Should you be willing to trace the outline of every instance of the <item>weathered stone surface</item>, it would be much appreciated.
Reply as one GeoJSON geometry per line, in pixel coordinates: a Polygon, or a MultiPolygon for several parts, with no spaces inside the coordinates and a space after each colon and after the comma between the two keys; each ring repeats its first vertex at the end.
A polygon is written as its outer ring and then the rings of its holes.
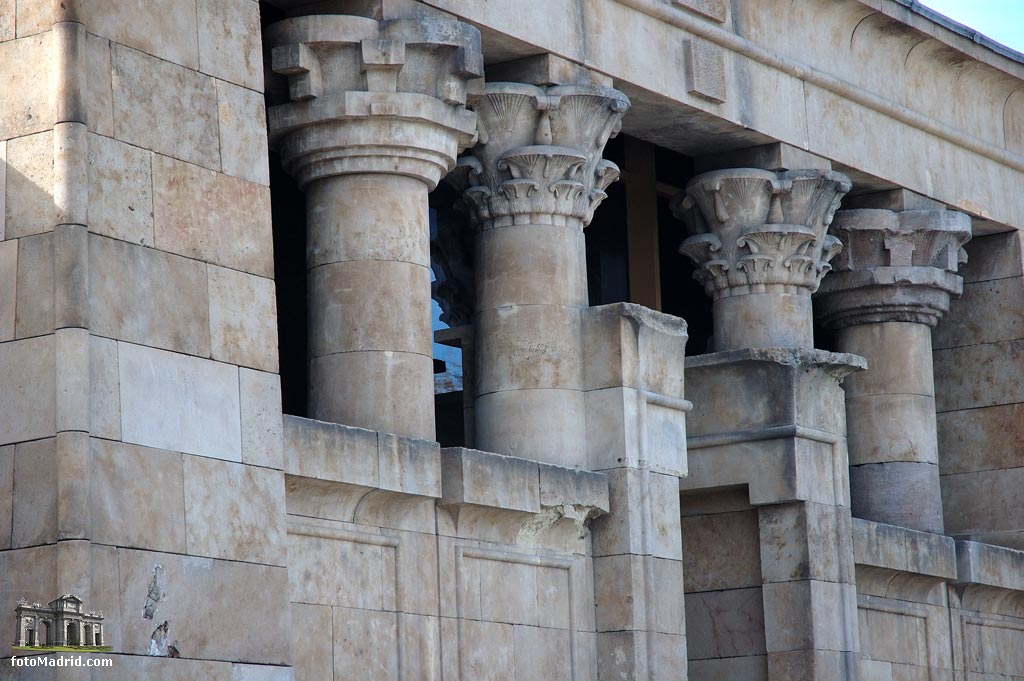
{"type": "Polygon", "coordinates": [[[757,512],[752,510],[739,512],[683,517],[682,524],[685,589],[687,593],[756,587],[761,583],[761,563],[757,512]]]}
{"type": "Polygon", "coordinates": [[[57,465],[56,442],[54,437],[16,445],[14,449],[14,487],[11,546],[17,548],[56,542],[58,526],[58,495],[57,482],[52,475],[57,465]]]}
{"type": "Polygon", "coordinates": [[[943,507],[948,525],[947,532],[951,535],[1014,548],[1024,548],[1024,536],[1021,531],[1024,515],[1013,500],[1016,488],[1024,477],[1024,468],[1013,468],[1004,470],[994,470],[965,474],[942,476],[943,507]]]}
{"type": "Polygon", "coordinates": [[[91,499],[92,540],[102,544],[186,554],[185,513],[182,456],[173,452],[96,439],[90,441],[92,461],[89,480],[91,499]]]}
{"type": "Polygon", "coordinates": [[[6,170],[6,238],[11,239],[53,230],[57,220],[57,211],[54,203],[53,132],[42,132],[37,134],[11,139],[7,141],[6,170]]]}
{"type": "MultiPolygon", "coordinates": [[[[687,647],[690,660],[745,657],[765,654],[763,605],[760,587],[720,591],[711,591],[689,595],[686,600],[687,630],[688,634],[687,647]]],[[[735,677],[747,680],[749,676],[735,677]]]]}
{"type": "Polygon", "coordinates": [[[15,447],[9,445],[0,448],[0,529],[0,550],[6,550],[11,548],[11,531],[13,519],[13,495],[15,451],[15,447]]]}
{"type": "Polygon", "coordinates": [[[288,474],[371,487],[377,487],[379,479],[378,452],[378,432],[287,415],[283,418],[284,426],[285,468],[288,474]]]}
{"type": "Polygon", "coordinates": [[[441,449],[443,503],[472,504],[535,513],[540,511],[540,494],[538,464],[530,460],[461,448],[441,449]]]}
{"type": "Polygon", "coordinates": [[[1021,276],[1024,272],[1024,259],[1022,259],[1021,238],[1021,231],[1010,231],[1000,234],[976,236],[964,247],[969,256],[967,263],[961,267],[960,273],[966,283],[986,281],[1021,276]]]}
{"type": "Polygon", "coordinates": [[[334,665],[333,609],[329,606],[313,605],[292,602],[290,606],[291,630],[292,634],[291,648],[294,659],[295,675],[296,679],[333,679],[334,665]],[[305,634],[311,631],[330,632],[330,636],[310,636],[305,634]]]}
{"type": "Polygon", "coordinates": [[[89,130],[108,137],[113,136],[113,103],[111,49],[109,41],[92,33],[86,33],[86,59],[88,98],[87,104],[89,130]]]}
{"type": "Polygon", "coordinates": [[[89,239],[89,292],[91,300],[90,323],[95,334],[122,340],[202,356],[210,355],[210,318],[208,297],[207,268],[196,261],[118,240],[92,235],[89,239]]]}
{"type": "Polygon", "coordinates": [[[1024,387],[1006,367],[1021,366],[1024,361],[1024,340],[994,342],[935,351],[933,356],[936,390],[936,407],[938,413],[1024,402],[1024,387]]]}
{"type": "MultiPolygon", "coordinates": [[[[218,80],[217,87],[222,170],[226,174],[264,185],[269,184],[268,151],[267,147],[265,103],[262,94],[218,80]]],[[[247,0],[237,0],[238,2],[248,4],[247,0]]]]}
{"type": "Polygon", "coordinates": [[[269,190],[265,187],[217,173],[163,156],[154,156],[154,198],[156,247],[178,254],[268,278],[273,277],[269,199],[269,190]]]}
{"type": "Polygon", "coordinates": [[[334,663],[336,667],[361,678],[384,681],[396,677],[398,672],[398,652],[396,644],[398,637],[397,613],[391,612],[379,612],[346,608],[334,608],[334,663]]]}
{"type": "Polygon", "coordinates": [[[196,6],[180,6],[173,0],[155,0],[146,3],[133,12],[125,12],[123,5],[116,0],[86,0],[84,9],[87,13],[90,31],[100,36],[144,52],[149,55],[193,69],[198,67],[197,18],[196,6]],[[159,31],[140,31],[140,25],[162,27],[159,31]]]}
{"type": "Polygon", "coordinates": [[[280,469],[284,468],[283,434],[280,379],[278,375],[239,368],[239,382],[242,440],[242,463],[280,469]]]}
{"type": "Polygon", "coordinates": [[[188,554],[273,565],[285,565],[284,500],[284,482],[282,473],[260,467],[214,460],[205,457],[185,456],[183,468],[185,509],[184,513],[188,554]],[[245,495],[226,495],[223,490],[245,490],[245,495]]]}
{"type": "Polygon", "coordinates": [[[119,375],[116,341],[91,334],[89,340],[89,368],[90,382],[89,405],[89,431],[93,436],[114,440],[121,439],[121,425],[119,375]]]}
{"type": "Polygon", "coordinates": [[[0,376],[4,377],[4,390],[0,391],[0,444],[14,443],[53,436],[55,432],[55,365],[54,340],[53,335],[0,344],[0,376]]]}
{"type": "Polygon", "coordinates": [[[263,90],[263,69],[261,44],[260,15],[259,8],[252,5],[251,0],[199,0],[197,4],[199,69],[203,72],[258,92],[263,90]]]}
{"type": "Polygon", "coordinates": [[[52,333],[55,327],[54,298],[55,288],[54,265],[54,241],[52,232],[21,238],[16,241],[18,252],[17,302],[15,322],[15,334],[18,339],[52,333]]]}
{"type": "Polygon", "coordinates": [[[18,275],[18,241],[13,239],[8,241],[0,241],[0,342],[12,340],[15,336],[17,279],[18,275]]]}
{"type": "Polygon", "coordinates": [[[126,343],[118,343],[118,354],[123,438],[127,442],[233,461],[241,461],[241,434],[237,367],[126,343]]]}
{"type": "Polygon", "coordinates": [[[0,43],[0,77],[3,85],[0,89],[0,130],[0,136],[6,139],[43,131],[52,126],[53,90],[48,87],[39,87],[39,83],[50,83],[53,66],[49,33],[0,43]]]}
{"type": "Polygon", "coordinates": [[[273,280],[217,266],[210,266],[208,270],[209,286],[209,309],[212,358],[230,363],[276,373],[278,368],[276,292],[273,280]]]}
{"type": "Polygon", "coordinates": [[[99,135],[89,135],[89,205],[88,212],[89,228],[91,232],[142,245],[152,246],[154,242],[153,230],[152,163],[152,154],[146,150],[99,135]]]}
{"type": "Polygon", "coordinates": [[[851,505],[854,515],[895,525],[931,532],[941,533],[943,529],[943,504],[940,492],[938,464],[930,463],[892,461],[854,466],[850,467],[851,505]]]}
{"type": "Polygon", "coordinates": [[[290,656],[288,650],[286,569],[236,562],[127,549],[118,549],[120,579],[123,652],[135,655],[148,655],[153,629],[164,621],[169,622],[169,637],[189,646],[188,653],[200,659],[230,658],[263,664],[286,664],[290,656]],[[157,565],[162,567],[163,593],[151,620],[143,618],[143,611],[157,565]],[[245,628],[239,636],[239,622],[260,622],[262,626],[245,628]],[[262,584],[261,597],[255,598],[251,594],[252,584],[262,584]]]}
{"type": "Polygon", "coordinates": [[[952,302],[947,316],[935,329],[933,344],[936,349],[949,348],[975,344],[980,340],[994,342],[1024,338],[1024,280],[1017,277],[964,284],[962,297],[952,302]]]}
{"type": "Polygon", "coordinates": [[[131,144],[208,168],[219,169],[217,106],[217,92],[212,78],[119,44],[111,44],[114,131],[117,138],[131,144]]]}

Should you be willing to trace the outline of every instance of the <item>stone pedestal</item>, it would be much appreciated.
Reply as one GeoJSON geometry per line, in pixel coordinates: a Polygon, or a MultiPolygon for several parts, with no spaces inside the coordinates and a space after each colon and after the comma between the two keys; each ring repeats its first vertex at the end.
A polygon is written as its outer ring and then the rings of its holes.
{"type": "Polygon", "coordinates": [[[829,268],[828,262],[839,250],[838,241],[825,233],[841,198],[851,187],[849,180],[839,173],[821,170],[793,170],[780,172],[749,168],[710,171],[693,178],[672,206],[678,216],[690,222],[695,234],[682,243],[680,250],[698,266],[695,276],[713,300],[715,350],[723,351],[754,347],[813,347],[811,295],[829,268]]]}
{"type": "Polygon", "coordinates": [[[544,87],[523,84],[491,83],[475,107],[480,120],[480,138],[470,157],[462,159],[452,181],[463,190],[464,204],[475,227],[476,304],[475,309],[475,444],[480,449],[578,468],[586,463],[586,425],[583,394],[582,313],[588,302],[583,229],[606,194],[602,190],[619,176],[615,165],[600,158],[606,141],[616,130],[630,102],[621,92],[588,84],[544,87]]]}
{"type": "Polygon", "coordinates": [[[831,232],[843,242],[844,252],[836,261],[836,272],[826,279],[818,295],[818,313],[824,326],[836,329],[839,349],[867,357],[868,372],[849,378],[846,384],[853,512],[860,518],[941,534],[943,525],[937,449],[931,330],[948,309],[951,296],[959,296],[963,285],[956,273],[964,244],[971,238],[970,218],[954,211],[860,209],[837,212],[831,232]]]}
{"type": "Polygon", "coordinates": [[[475,136],[475,116],[464,108],[468,84],[483,74],[478,30],[468,25],[442,19],[376,20],[361,17],[322,15],[285,20],[266,29],[274,71],[288,76],[290,102],[270,107],[267,120],[272,143],[280,151],[284,166],[307,192],[307,246],[310,384],[309,415],[318,419],[426,439],[434,439],[433,376],[430,311],[429,235],[427,195],[475,136]]]}

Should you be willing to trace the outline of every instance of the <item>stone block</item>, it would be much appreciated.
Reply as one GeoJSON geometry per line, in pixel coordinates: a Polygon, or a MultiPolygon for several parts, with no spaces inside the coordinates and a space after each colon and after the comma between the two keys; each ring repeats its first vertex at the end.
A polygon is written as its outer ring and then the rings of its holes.
{"type": "Polygon", "coordinates": [[[838,651],[849,650],[857,625],[856,591],[854,586],[813,580],[764,584],[762,587],[766,633],[766,649],[770,653],[801,650],[838,651]]]}
{"type": "Polygon", "coordinates": [[[16,319],[16,307],[18,268],[18,239],[8,241],[0,241],[0,343],[15,339],[16,319]]]}
{"type": "Polygon", "coordinates": [[[461,623],[463,644],[459,648],[459,668],[461,672],[458,678],[472,679],[482,681],[515,681],[514,626],[491,622],[466,620],[461,623]]]}
{"type": "Polygon", "coordinates": [[[285,469],[288,474],[371,487],[379,487],[378,432],[368,430],[285,415],[283,421],[285,456],[285,469]]]}
{"type": "Polygon", "coordinates": [[[846,396],[847,419],[857,426],[851,428],[848,437],[848,445],[851,465],[903,462],[937,463],[938,451],[935,430],[935,399],[929,395],[911,394],[876,394],[859,396],[846,396]]]}
{"type": "Polygon", "coordinates": [[[11,239],[51,231],[57,222],[57,211],[54,200],[54,148],[53,133],[49,131],[7,140],[6,197],[5,205],[6,217],[6,238],[11,239]]]}
{"type": "Polygon", "coordinates": [[[397,645],[398,635],[397,613],[391,612],[378,612],[345,608],[334,608],[334,667],[344,676],[375,681],[387,681],[398,677],[399,666],[397,645]]]}
{"type": "Polygon", "coordinates": [[[862,648],[866,655],[873,659],[899,664],[920,666],[927,670],[928,661],[927,620],[912,610],[904,613],[861,607],[859,611],[860,629],[862,648]]]}
{"type": "MultiPolygon", "coordinates": [[[[576,505],[587,506],[606,512],[609,508],[607,478],[601,474],[583,470],[545,464],[539,464],[540,502],[542,506],[576,505]]],[[[676,504],[678,504],[678,483],[674,481],[674,493],[676,504]]]]}
{"type": "Polygon", "coordinates": [[[58,493],[57,480],[53,474],[57,467],[56,439],[51,438],[16,444],[14,455],[14,485],[11,547],[16,548],[56,542],[58,530],[58,493]]]}
{"type": "Polygon", "coordinates": [[[442,493],[441,486],[441,461],[439,445],[434,441],[416,439],[388,433],[378,433],[378,445],[379,485],[381,489],[432,497],[440,497],[442,493]]]}
{"type": "Polygon", "coordinates": [[[39,83],[51,83],[53,64],[50,33],[3,42],[0,46],[0,111],[0,127],[4,139],[37,133],[47,129],[53,125],[53,87],[39,87],[39,83]]]}
{"type": "Polygon", "coordinates": [[[438,577],[438,555],[437,538],[435,534],[405,531],[388,531],[388,536],[397,539],[398,547],[395,557],[395,587],[398,610],[404,613],[433,616],[438,615],[439,586],[438,577]]]}
{"type": "Polygon", "coordinates": [[[16,22],[16,5],[15,0],[4,0],[0,5],[0,41],[8,41],[15,38],[16,22]]]}
{"type": "Polygon", "coordinates": [[[640,554],[644,553],[644,520],[643,507],[642,472],[634,468],[616,468],[605,471],[609,494],[609,512],[593,520],[591,526],[592,546],[593,556],[603,556],[629,553],[640,554]]]}
{"type": "Polygon", "coordinates": [[[52,333],[55,329],[54,294],[55,287],[53,233],[44,233],[16,240],[18,252],[17,296],[15,322],[15,337],[24,338],[52,333]]]}
{"type": "MultiPolygon", "coordinates": [[[[686,629],[688,633],[687,647],[691,660],[744,657],[765,654],[764,616],[761,589],[757,587],[722,591],[711,591],[688,595],[686,599],[686,629]]],[[[741,678],[746,681],[748,676],[715,678],[741,678]]]]}
{"type": "Polygon", "coordinates": [[[197,4],[199,63],[200,70],[222,80],[231,82],[257,92],[263,92],[263,62],[259,8],[253,6],[251,0],[199,0],[197,4]]]}
{"type": "Polygon", "coordinates": [[[614,469],[624,465],[635,466],[639,465],[642,426],[638,404],[641,398],[637,390],[630,388],[609,388],[598,390],[590,390],[584,393],[587,427],[586,440],[589,468],[596,470],[614,469]]]}
{"type": "Polygon", "coordinates": [[[123,437],[126,442],[233,461],[241,461],[241,438],[237,367],[128,343],[119,343],[118,354],[123,437]]]}
{"type": "Polygon", "coordinates": [[[769,681],[766,655],[716,659],[690,660],[688,666],[688,680],[693,681],[719,681],[723,679],[742,679],[746,681],[769,681]]]}
{"type": "Polygon", "coordinates": [[[949,311],[935,328],[933,335],[933,347],[939,349],[1018,339],[1024,337],[1024,278],[1017,277],[963,284],[963,296],[951,302],[949,311]]]}
{"type": "MultiPolygon", "coordinates": [[[[329,527],[326,531],[312,530],[307,534],[288,533],[289,591],[290,601],[368,610],[396,610],[396,591],[397,571],[395,555],[398,539],[360,531],[347,531],[331,532],[329,527]],[[323,570],[323,565],[346,565],[346,571],[323,570]]],[[[338,527],[332,522],[331,528],[338,527]]]]}
{"type": "MultiPolygon", "coordinates": [[[[217,81],[218,108],[221,162],[222,170],[225,174],[263,185],[269,185],[269,175],[265,101],[261,92],[256,92],[222,81],[217,81]]],[[[249,5],[250,0],[236,0],[249,5]]],[[[257,28],[257,45],[259,33],[257,28]]]]}
{"type": "Polygon", "coordinates": [[[164,156],[154,156],[154,170],[155,237],[158,248],[270,279],[273,273],[270,197],[269,188],[214,172],[164,156]]]}
{"type": "Polygon", "coordinates": [[[475,270],[475,289],[479,294],[475,307],[477,311],[498,309],[514,305],[546,305],[576,307],[586,307],[587,301],[580,298],[578,292],[586,291],[585,248],[582,232],[552,225],[517,225],[497,229],[480,231],[476,237],[476,252],[479,258],[475,270]],[[554,289],[548,284],[552,281],[564,282],[554,289]],[[537,249],[538,242],[547,245],[544,249],[537,249]]]}
{"type": "MultiPolygon", "coordinates": [[[[115,137],[136,146],[216,170],[220,168],[216,89],[212,78],[117,43],[111,45],[113,117],[115,137]]],[[[136,21],[132,14],[118,11],[118,16],[136,21]]]]}
{"type": "Polygon", "coordinates": [[[152,152],[100,135],[89,135],[88,170],[89,176],[88,219],[90,232],[142,245],[153,246],[152,152]]]}
{"type": "Polygon", "coordinates": [[[0,444],[20,442],[53,436],[56,432],[55,355],[55,338],[51,335],[0,344],[0,375],[3,379],[4,388],[0,393],[0,444]]]}
{"type": "Polygon", "coordinates": [[[111,49],[109,41],[90,32],[86,34],[87,103],[89,129],[95,133],[109,137],[113,136],[112,68],[111,63],[111,49]]]}
{"type": "Polygon", "coordinates": [[[204,357],[210,355],[210,320],[207,269],[202,263],[156,250],[100,236],[89,236],[89,293],[91,301],[90,322],[92,331],[98,335],[204,357]]]}
{"type": "Polygon", "coordinates": [[[645,578],[644,557],[627,554],[594,558],[594,571],[595,597],[597,608],[597,628],[598,632],[643,629],[646,611],[644,582],[645,578]]]}
{"type": "Polygon", "coordinates": [[[287,572],[284,568],[118,548],[120,582],[123,653],[147,656],[154,628],[166,620],[169,625],[169,639],[182,641],[182,655],[193,655],[200,659],[225,658],[261,664],[286,664],[290,658],[288,629],[287,572]],[[151,620],[144,617],[144,606],[155,582],[158,593],[162,594],[151,620]],[[243,635],[239,635],[239,623],[258,622],[259,626],[246,627],[243,635]],[[154,580],[156,572],[160,574],[160,580],[154,580]]]}
{"type": "Polygon", "coordinates": [[[1024,551],[994,546],[972,541],[956,541],[957,582],[992,586],[1017,591],[1024,589],[1024,551]]]}
{"type": "Polygon", "coordinates": [[[770,652],[767,657],[768,661],[768,679],[780,678],[789,681],[816,681],[820,679],[842,679],[846,669],[853,668],[856,663],[856,654],[826,650],[792,650],[794,651],[770,652]]]}
{"type": "Polygon", "coordinates": [[[937,412],[943,412],[1005,404],[1024,402],[1024,385],[1016,379],[1015,368],[1024,364],[1024,340],[1013,340],[933,351],[937,412]]]}
{"type": "Polygon", "coordinates": [[[683,374],[687,328],[684,320],[630,303],[619,303],[587,309],[584,313],[585,387],[590,390],[624,386],[646,390],[677,398],[683,398],[683,374]]]}
{"type": "Polygon", "coordinates": [[[243,463],[278,469],[284,468],[283,441],[283,434],[280,378],[276,374],[266,373],[240,367],[239,375],[242,445],[242,459],[243,463]]]}
{"type": "Polygon", "coordinates": [[[759,509],[760,547],[762,576],[765,582],[782,582],[804,579],[812,579],[830,582],[852,582],[852,576],[848,571],[854,560],[852,543],[848,538],[851,532],[848,511],[842,507],[813,503],[799,503],[763,507],[759,509]]]}
{"type": "Polygon", "coordinates": [[[506,442],[507,448],[502,453],[564,466],[579,466],[586,458],[588,443],[585,426],[585,393],[574,390],[551,389],[547,390],[510,390],[475,396],[474,408],[478,417],[475,436],[477,445],[485,447],[488,442],[506,442]],[[529,433],[545,433],[547,437],[545,450],[539,452],[535,438],[528,437],[529,433]]]}
{"type": "MultiPolygon", "coordinates": [[[[538,607],[538,625],[550,629],[562,629],[566,630],[570,628],[571,599],[575,597],[569,591],[569,571],[560,568],[550,567],[538,567],[536,572],[538,607]]],[[[576,622],[577,629],[587,626],[586,620],[576,622]]]]}
{"type": "Polygon", "coordinates": [[[941,533],[943,528],[943,504],[937,493],[940,487],[938,465],[929,463],[901,462],[855,465],[850,468],[851,508],[855,516],[931,532],[941,533]]]}
{"type": "Polygon", "coordinates": [[[651,557],[644,560],[649,561],[650,592],[657,595],[650,605],[651,620],[647,626],[649,630],[668,634],[681,635],[686,633],[685,620],[683,566],[681,560],[671,560],[651,557]]]}
{"type": "Polygon", "coordinates": [[[1024,511],[1015,501],[1024,478],[1024,467],[945,476],[942,479],[942,499],[947,533],[954,536],[978,538],[982,535],[988,535],[986,541],[1016,548],[1024,548],[1024,539],[1020,536],[1024,523],[1024,511]]]}
{"type": "Polygon", "coordinates": [[[757,510],[683,517],[682,524],[685,589],[687,593],[753,587],[761,585],[761,558],[759,550],[760,539],[757,510]]]}
{"type": "Polygon", "coordinates": [[[120,397],[117,352],[117,342],[100,336],[89,335],[89,372],[90,376],[89,417],[90,422],[89,431],[93,436],[114,440],[121,440],[121,430],[120,397]]]}
{"type": "Polygon", "coordinates": [[[210,327],[212,358],[222,361],[274,373],[278,372],[276,292],[273,280],[211,265],[208,269],[210,327]]]}
{"type": "Polygon", "coordinates": [[[204,457],[184,456],[183,468],[185,508],[184,515],[189,554],[273,565],[285,565],[284,482],[281,472],[260,467],[221,461],[204,457]]]}
{"type": "Polygon", "coordinates": [[[0,447],[0,550],[6,550],[11,548],[13,513],[13,497],[15,450],[14,446],[9,445],[0,447]]]}
{"type": "Polygon", "coordinates": [[[477,366],[476,391],[478,398],[492,392],[526,389],[548,389],[579,390],[583,383],[582,354],[579,341],[582,321],[580,308],[549,305],[516,305],[504,307],[499,310],[482,310],[477,315],[476,351],[481,359],[477,366]],[[534,342],[537,337],[544,337],[547,342],[540,344],[534,342]]]}
{"type": "Polygon", "coordinates": [[[294,670],[289,667],[250,665],[245,664],[234,664],[232,667],[232,681],[294,681],[295,677],[294,670]]]}
{"type": "Polygon", "coordinates": [[[411,263],[369,260],[335,263],[315,268],[308,275],[309,300],[325,301],[321,309],[312,306],[309,312],[310,355],[316,357],[327,354],[370,350],[415,353],[427,356],[432,354],[429,311],[418,297],[409,295],[410,291],[426,291],[429,286],[429,269],[411,263]],[[378,314],[381,309],[390,310],[388,315],[378,314]],[[373,296],[366,295],[366,291],[373,291],[373,296]]]}
{"type": "Polygon", "coordinates": [[[89,479],[92,532],[91,537],[95,542],[116,546],[139,548],[176,553],[186,553],[186,531],[182,456],[177,453],[92,438],[90,444],[92,461],[89,479]]]}
{"type": "Polygon", "coordinates": [[[198,30],[197,14],[195,6],[182,5],[174,0],[150,0],[131,12],[126,12],[122,3],[117,0],[85,0],[84,12],[88,19],[90,32],[158,58],[193,69],[199,67],[197,34],[198,30]],[[142,30],[144,26],[161,27],[159,31],[142,30]]]}
{"type": "Polygon", "coordinates": [[[726,54],[718,45],[696,38],[684,40],[684,49],[686,88],[688,93],[714,103],[722,103],[727,99],[726,54]]]}
{"type": "Polygon", "coordinates": [[[535,513],[540,512],[540,493],[538,463],[529,460],[461,448],[441,449],[443,503],[470,504],[535,513]]]}
{"type": "Polygon", "coordinates": [[[295,670],[295,677],[301,681],[308,679],[333,679],[335,645],[333,631],[334,610],[330,606],[290,603],[291,625],[291,648],[295,670]],[[309,632],[319,632],[326,635],[310,636],[309,632]]]}
{"type": "Polygon", "coordinates": [[[492,559],[474,559],[479,561],[480,595],[480,617],[487,621],[534,626],[538,625],[537,571],[534,566],[518,562],[507,561],[496,557],[492,559]]]}
{"type": "Polygon", "coordinates": [[[648,678],[647,641],[647,632],[631,631],[612,631],[610,632],[598,632],[596,637],[597,649],[597,667],[605,674],[609,674],[614,679],[617,675],[620,679],[641,678],[648,678]]]}
{"type": "Polygon", "coordinates": [[[570,648],[570,632],[525,626],[514,626],[513,631],[515,681],[572,681],[572,658],[570,648]]]}
{"type": "Polygon", "coordinates": [[[1022,236],[1020,231],[1015,230],[1003,233],[985,236],[976,236],[965,245],[969,258],[967,263],[961,267],[959,272],[965,283],[980,282],[1024,275],[1024,261],[1021,248],[1022,236]]]}
{"type": "Polygon", "coordinates": [[[941,450],[939,465],[941,474],[945,475],[1024,466],[1024,454],[1017,445],[1024,440],[1024,404],[1020,403],[941,413],[937,416],[938,439],[941,450]]]}

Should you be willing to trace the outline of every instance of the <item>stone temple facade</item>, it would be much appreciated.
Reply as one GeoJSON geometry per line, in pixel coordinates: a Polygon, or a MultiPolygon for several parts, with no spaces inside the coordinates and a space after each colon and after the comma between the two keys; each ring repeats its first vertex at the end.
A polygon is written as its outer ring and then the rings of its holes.
{"type": "MultiPolygon", "coordinates": [[[[21,668],[0,660],[0,679],[283,681],[1007,681],[1024,678],[1024,212],[1024,57],[904,0],[0,0],[0,622],[13,622],[18,602],[72,592],[101,612],[113,668],[21,668]]],[[[12,625],[0,638],[0,659],[19,635],[12,625]]]]}

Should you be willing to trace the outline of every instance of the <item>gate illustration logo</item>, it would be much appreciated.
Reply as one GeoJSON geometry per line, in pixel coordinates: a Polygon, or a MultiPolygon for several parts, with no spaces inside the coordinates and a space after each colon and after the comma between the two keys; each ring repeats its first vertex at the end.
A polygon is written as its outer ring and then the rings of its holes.
{"type": "Polygon", "coordinates": [[[49,650],[87,652],[108,652],[112,648],[104,644],[103,612],[85,611],[83,600],[72,594],[64,594],[44,606],[21,599],[15,611],[17,620],[17,640],[14,645],[14,650],[43,651],[49,650]]]}

